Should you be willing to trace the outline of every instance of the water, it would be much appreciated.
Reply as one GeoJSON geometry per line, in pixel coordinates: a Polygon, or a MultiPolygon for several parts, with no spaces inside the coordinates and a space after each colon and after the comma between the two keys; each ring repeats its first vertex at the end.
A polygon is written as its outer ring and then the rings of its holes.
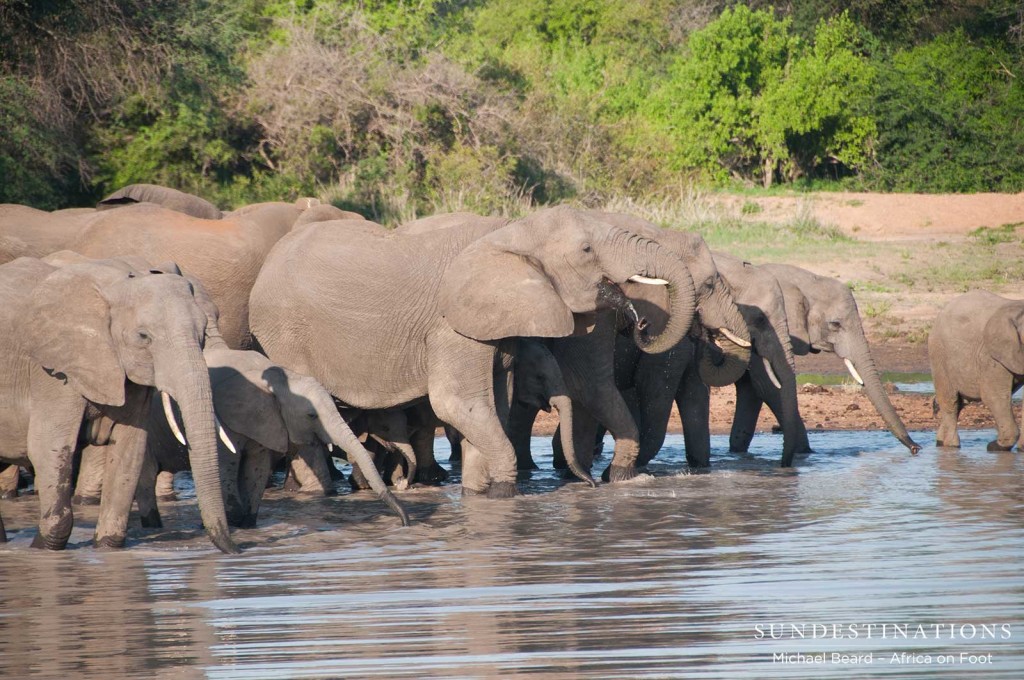
{"type": "MultiPolygon", "coordinates": [[[[1024,462],[1019,454],[985,452],[990,431],[962,431],[963,451],[925,450],[914,458],[884,432],[810,432],[817,451],[789,471],[776,468],[780,437],[758,434],[751,454],[725,454],[727,438],[714,437],[714,471],[683,475],[682,437],[672,435],[648,477],[592,490],[579,483],[566,484],[551,471],[545,440],[534,439],[541,471],[521,483],[526,495],[505,502],[460,497],[458,486],[401,493],[415,524],[404,530],[368,493],[305,500],[270,491],[258,528],[234,533],[246,551],[240,556],[220,556],[201,534],[197,510],[189,499],[165,506],[165,530],[142,531],[134,524],[128,550],[102,553],[89,546],[96,510],[80,511],[70,550],[54,554],[29,550],[36,503],[33,496],[1,503],[12,543],[0,548],[0,666],[9,677],[208,677],[212,678],[437,677],[739,677],[1024,677],[1024,462]],[[859,662],[832,660],[832,653],[862,656],[859,662]],[[819,664],[792,656],[826,654],[819,664]]],[[[913,433],[918,442],[933,440],[933,433],[913,433]]]]}

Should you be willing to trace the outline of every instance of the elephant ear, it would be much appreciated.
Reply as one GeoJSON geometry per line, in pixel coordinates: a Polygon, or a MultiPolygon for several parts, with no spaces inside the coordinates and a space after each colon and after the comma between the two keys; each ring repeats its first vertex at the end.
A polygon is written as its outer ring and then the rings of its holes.
{"type": "MultiPolygon", "coordinates": [[[[809,348],[811,341],[808,323],[811,310],[806,298],[796,289],[788,285],[782,285],[784,296],[784,302],[788,326],[791,338],[799,345],[809,348]]],[[[797,351],[805,352],[806,349],[797,351]]]]}
{"type": "Polygon", "coordinates": [[[24,335],[31,357],[43,367],[56,375],[63,374],[70,385],[87,399],[96,403],[119,406],[125,403],[125,373],[121,365],[110,329],[111,320],[109,303],[101,292],[97,280],[74,264],[52,273],[33,290],[31,297],[31,318],[27,321],[24,335]]]}
{"type": "Polygon", "coordinates": [[[438,301],[440,311],[450,326],[460,334],[482,342],[520,336],[535,337],[566,337],[574,332],[575,324],[572,312],[555,290],[547,275],[522,255],[505,250],[485,241],[476,241],[454,259],[442,278],[438,301]]]}
{"type": "Polygon", "coordinates": [[[1018,375],[1024,375],[1024,341],[1021,336],[1021,329],[1018,325],[1020,310],[1014,305],[1006,305],[999,308],[989,321],[985,325],[983,333],[983,344],[988,350],[991,357],[1012,373],[1018,375]]]}
{"type": "Polygon", "coordinates": [[[261,378],[258,370],[247,365],[245,352],[234,350],[217,350],[204,352],[209,368],[215,411],[222,424],[229,429],[274,451],[284,453],[288,451],[289,439],[285,423],[277,399],[261,378]]]}

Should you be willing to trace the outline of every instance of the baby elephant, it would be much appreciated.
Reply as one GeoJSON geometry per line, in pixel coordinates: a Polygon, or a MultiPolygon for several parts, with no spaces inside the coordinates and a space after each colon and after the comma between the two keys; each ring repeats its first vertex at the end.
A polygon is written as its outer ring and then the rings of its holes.
{"type": "Polygon", "coordinates": [[[953,300],[938,314],[929,337],[928,346],[936,394],[934,405],[940,420],[936,440],[937,446],[960,447],[960,441],[957,429],[958,415],[966,401],[982,401],[994,416],[997,428],[997,440],[988,443],[989,451],[1009,451],[1016,445],[1024,447],[1024,440],[1019,440],[1020,430],[1013,416],[1011,396],[1024,382],[1024,301],[1012,300],[984,291],[972,291],[953,300]]]}

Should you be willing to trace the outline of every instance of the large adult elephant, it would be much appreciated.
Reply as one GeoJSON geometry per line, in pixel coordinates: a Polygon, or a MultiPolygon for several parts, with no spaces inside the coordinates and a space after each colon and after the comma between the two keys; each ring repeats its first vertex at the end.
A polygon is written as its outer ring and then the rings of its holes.
{"type": "MultiPolygon", "coordinates": [[[[636,275],[668,282],[670,319],[663,333],[653,338],[637,335],[648,351],[660,352],[674,345],[691,325],[694,311],[694,282],[679,259],[652,241],[570,208],[560,207],[540,211],[494,230],[491,225],[470,223],[428,233],[386,237],[330,228],[331,223],[312,224],[282,239],[268,257],[251,295],[251,319],[254,338],[274,362],[317,378],[342,402],[357,408],[388,409],[428,397],[437,416],[464,434],[463,491],[503,498],[516,494],[516,456],[501,424],[508,407],[504,389],[495,389],[494,370],[496,352],[514,353],[513,337],[564,337],[587,328],[601,304],[602,281],[621,283],[636,275]]],[[[635,475],[635,456],[612,460],[611,478],[618,481],[635,475]]]]}
{"type": "Polygon", "coordinates": [[[986,291],[977,290],[961,295],[947,304],[936,318],[929,336],[928,347],[935,388],[935,408],[940,421],[935,440],[939,447],[960,447],[960,440],[957,428],[958,416],[965,402],[980,400],[993,415],[997,428],[997,438],[986,445],[989,451],[1007,451],[1016,446],[1024,450],[1024,439],[1014,418],[1011,397],[1024,383],[1024,301],[1008,299],[986,291]]]}
{"type": "Polygon", "coordinates": [[[4,264],[20,257],[42,258],[52,253],[68,248],[90,219],[96,216],[95,209],[69,209],[50,212],[18,204],[0,204],[0,264],[4,264]]]}
{"type": "Polygon", "coordinates": [[[289,231],[305,209],[293,203],[257,204],[218,219],[202,219],[152,204],[125,205],[115,210],[101,212],[89,222],[70,244],[70,249],[90,257],[140,256],[152,262],[176,261],[185,273],[194,276],[202,282],[220,311],[220,330],[231,348],[248,348],[249,342],[248,303],[250,290],[267,254],[276,242],[289,231]]]}
{"type": "Polygon", "coordinates": [[[97,546],[120,547],[124,545],[128,516],[146,445],[146,421],[153,387],[172,395],[182,406],[183,422],[192,444],[189,451],[203,523],[214,543],[224,552],[238,552],[228,532],[220,483],[215,422],[209,378],[201,350],[208,317],[196,303],[191,285],[180,276],[135,269],[122,261],[78,262],[59,267],[37,259],[22,258],[0,267],[0,356],[5,357],[5,370],[0,373],[0,398],[6,406],[0,410],[0,460],[34,466],[40,503],[39,531],[33,546],[62,550],[72,532],[71,486],[72,460],[84,418],[106,418],[114,423],[106,487],[95,537],[97,546]]]}
{"type": "MultiPolygon", "coordinates": [[[[802,355],[824,351],[834,353],[843,359],[851,375],[865,390],[869,399],[893,435],[913,453],[920,451],[920,446],[912,440],[886,393],[866,339],[856,302],[848,286],[833,278],[825,277],[792,265],[760,264],[777,279],[783,290],[789,327],[794,355],[802,355]]],[[[801,422],[796,451],[810,450],[805,429],[801,422]]]]}

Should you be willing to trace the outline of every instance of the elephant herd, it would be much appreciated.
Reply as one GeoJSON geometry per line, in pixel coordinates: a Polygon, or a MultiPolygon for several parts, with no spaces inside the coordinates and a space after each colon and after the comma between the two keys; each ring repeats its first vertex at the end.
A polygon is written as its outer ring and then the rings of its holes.
{"type": "MultiPolygon", "coordinates": [[[[41,511],[34,546],[61,550],[71,535],[74,503],[100,502],[95,543],[107,547],[123,546],[133,500],[145,526],[159,526],[157,498],[170,492],[157,473],[191,469],[203,523],[213,543],[224,552],[237,552],[228,526],[253,526],[273,464],[289,464],[302,488],[330,490],[334,454],[352,463],[352,484],[373,489],[405,525],[409,518],[394,494],[412,483],[439,484],[448,477],[433,455],[434,430],[444,424],[461,465],[463,493],[499,498],[516,495],[518,470],[535,466],[528,448],[538,410],[558,411],[555,463],[591,485],[596,445],[605,429],[614,437],[615,451],[602,477],[609,483],[633,478],[661,449],[673,403],[682,415],[688,464],[710,465],[709,386],[736,385],[737,397],[730,449],[747,450],[763,403],[773,411],[783,429],[782,466],[810,448],[797,403],[794,355],[825,351],[841,356],[895,437],[913,452],[918,450],[885,393],[848,286],[789,265],[752,264],[711,250],[698,234],[660,228],[635,216],[554,206],[515,220],[458,213],[423,218],[391,230],[312,199],[258,204],[225,213],[198,197],[154,185],[130,185],[104,199],[96,208],[45,212],[16,204],[0,207],[0,479],[17,477],[17,466],[33,468],[41,511]]],[[[955,416],[965,398],[983,398],[997,388],[958,365],[936,378],[937,402],[944,415],[938,439],[956,444],[955,416]]],[[[957,337],[932,337],[932,351],[956,354],[957,337]]],[[[1015,389],[1024,370],[1019,345],[1008,369],[1015,389]]],[[[1018,436],[1011,416],[998,441],[1004,445],[1018,436]]],[[[1011,332],[993,320],[991,335],[1011,332]]],[[[968,302],[962,315],[983,305],[968,302]]]]}

